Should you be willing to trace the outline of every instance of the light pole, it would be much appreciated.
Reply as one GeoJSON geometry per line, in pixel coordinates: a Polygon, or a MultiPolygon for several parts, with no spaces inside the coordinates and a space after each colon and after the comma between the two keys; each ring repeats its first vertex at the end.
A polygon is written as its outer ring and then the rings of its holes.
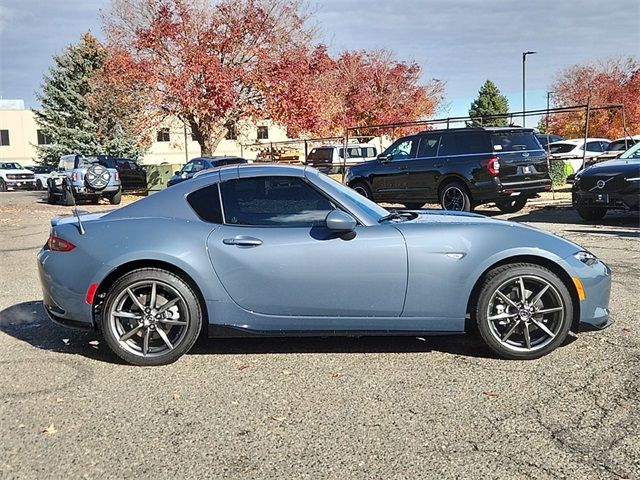
{"type": "Polygon", "coordinates": [[[529,55],[535,54],[538,52],[532,51],[522,52],[522,83],[523,87],[522,96],[523,100],[522,102],[523,118],[523,122],[522,126],[525,127],[526,125],[526,116],[525,112],[526,108],[526,72],[525,68],[526,64],[526,56],[529,55]]]}
{"type": "Polygon", "coordinates": [[[549,134],[549,119],[550,111],[549,113],[550,107],[550,97],[556,93],[548,90],[547,95],[547,108],[546,106],[547,113],[546,117],[545,128],[547,135],[549,134]]]}

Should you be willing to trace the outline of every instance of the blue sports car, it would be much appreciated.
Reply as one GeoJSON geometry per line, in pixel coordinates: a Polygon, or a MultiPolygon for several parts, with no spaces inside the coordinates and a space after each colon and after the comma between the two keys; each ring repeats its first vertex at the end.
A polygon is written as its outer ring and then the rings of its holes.
{"type": "Polygon", "coordinates": [[[388,211],[312,168],[277,165],[234,165],[203,172],[191,180],[111,212],[52,219],[49,241],[37,255],[46,311],[55,322],[74,327],[100,330],[110,348],[125,361],[139,365],[157,365],[171,363],[190,349],[203,328],[210,337],[268,336],[393,335],[455,334],[476,329],[489,347],[501,357],[533,360],[560,346],[570,330],[577,332],[581,326],[604,328],[610,324],[608,306],[611,281],[610,268],[578,245],[534,228],[469,213],[442,211],[388,211]]]}

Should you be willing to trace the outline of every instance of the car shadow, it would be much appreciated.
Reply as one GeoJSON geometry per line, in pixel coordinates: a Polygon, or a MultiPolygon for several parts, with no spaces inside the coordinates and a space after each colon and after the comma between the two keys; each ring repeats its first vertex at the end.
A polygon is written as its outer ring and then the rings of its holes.
{"type": "MultiPolygon", "coordinates": [[[[440,352],[468,357],[497,358],[480,339],[472,335],[450,335],[446,336],[376,336],[354,337],[257,337],[235,338],[208,338],[201,336],[188,354],[192,355],[259,354],[314,353],[399,353],[440,352]]],[[[117,364],[125,363],[111,352],[98,332],[70,329],[55,324],[48,318],[40,301],[30,301],[17,304],[0,311],[0,331],[37,348],[58,353],[80,355],[94,360],[117,364]]]]}
{"type": "Polygon", "coordinates": [[[581,218],[573,207],[569,206],[545,206],[541,208],[532,209],[523,214],[511,216],[509,220],[518,222],[541,223],[565,224],[585,226],[594,226],[598,225],[616,227],[640,227],[640,216],[638,212],[634,212],[611,210],[602,220],[596,221],[588,221],[581,218]]]}

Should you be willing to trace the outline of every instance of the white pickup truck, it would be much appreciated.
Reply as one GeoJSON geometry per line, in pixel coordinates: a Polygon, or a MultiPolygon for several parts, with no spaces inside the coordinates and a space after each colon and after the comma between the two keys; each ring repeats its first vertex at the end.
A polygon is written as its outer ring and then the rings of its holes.
{"type": "Polygon", "coordinates": [[[35,176],[33,172],[23,168],[18,162],[6,162],[0,161],[0,192],[18,189],[35,190],[36,184],[35,176]]]}

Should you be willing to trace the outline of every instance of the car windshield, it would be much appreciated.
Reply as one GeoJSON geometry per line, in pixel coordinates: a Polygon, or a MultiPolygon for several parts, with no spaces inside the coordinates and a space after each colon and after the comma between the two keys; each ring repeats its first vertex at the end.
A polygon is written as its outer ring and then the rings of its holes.
{"type": "Polygon", "coordinates": [[[558,143],[554,144],[550,144],[549,146],[549,150],[551,154],[564,153],[568,153],[575,149],[577,145],[570,143],[558,143]]]}
{"type": "Polygon", "coordinates": [[[493,133],[491,137],[495,152],[496,151],[502,151],[504,152],[530,150],[540,150],[541,146],[536,137],[533,133],[525,133],[517,132],[511,133],[507,132],[505,133],[493,133]]]}
{"type": "Polygon", "coordinates": [[[22,169],[22,167],[19,163],[13,162],[9,162],[7,163],[0,163],[0,168],[6,170],[17,170],[22,169]]]}
{"type": "Polygon", "coordinates": [[[388,215],[389,211],[385,209],[361,195],[352,189],[324,174],[320,173],[317,178],[328,187],[338,192],[342,197],[346,197],[349,203],[366,212],[369,216],[373,217],[376,221],[388,215]]]}
{"type": "Polygon", "coordinates": [[[333,149],[331,148],[318,148],[311,151],[308,156],[308,160],[328,160],[332,159],[333,149]]]}
{"type": "Polygon", "coordinates": [[[621,140],[617,140],[610,143],[607,147],[605,151],[608,152],[616,152],[623,151],[632,146],[637,142],[631,139],[621,140]]]}
{"type": "Polygon", "coordinates": [[[640,159],[640,142],[638,142],[632,147],[623,153],[619,158],[622,159],[640,159]]]}

